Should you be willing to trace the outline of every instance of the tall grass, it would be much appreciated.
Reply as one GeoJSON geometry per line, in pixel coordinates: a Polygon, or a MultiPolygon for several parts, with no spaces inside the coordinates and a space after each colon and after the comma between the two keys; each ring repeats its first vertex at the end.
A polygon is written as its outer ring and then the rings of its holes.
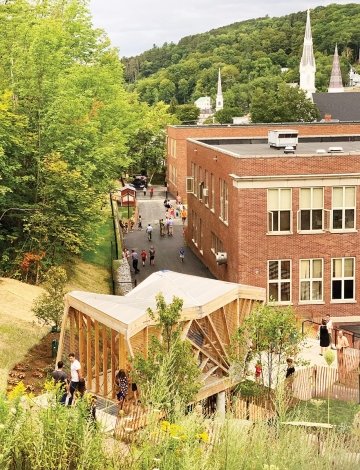
{"type": "Polygon", "coordinates": [[[7,397],[0,397],[0,468],[6,470],[36,470],[51,469],[68,470],[82,469],[91,470],[230,470],[303,470],[358,469],[360,461],[360,436],[352,433],[342,434],[329,429],[319,433],[283,425],[275,426],[264,423],[251,423],[228,416],[224,419],[205,419],[197,406],[190,414],[178,413],[172,416],[172,421],[160,420],[158,411],[150,416],[148,426],[137,433],[136,439],[129,444],[118,442],[104,432],[88,418],[86,401],[79,401],[77,406],[69,408],[59,405],[51,393],[48,406],[44,408],[35,405],[31,397],[25,397],[20,385],[7,397]]]}

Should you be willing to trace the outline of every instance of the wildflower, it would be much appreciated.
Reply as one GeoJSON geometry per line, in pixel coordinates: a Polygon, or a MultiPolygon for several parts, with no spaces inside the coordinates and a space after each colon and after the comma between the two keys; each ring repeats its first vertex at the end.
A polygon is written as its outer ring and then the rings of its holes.
{"type": "Polygon", "coordinates": [[[198,439],[204,441],[202,442],[207,442],[209,441],[209,437],[207,432],[203,432],[201,433],[196,435],[196,436],[198,439]]]}
{"type": "Polygon", "coordinates": [[[161,425],[161,430],[166,432],[170,430],[170,426],[171,426],[169,422],[167,421],[162,421],[160,427],[161,425]]]}

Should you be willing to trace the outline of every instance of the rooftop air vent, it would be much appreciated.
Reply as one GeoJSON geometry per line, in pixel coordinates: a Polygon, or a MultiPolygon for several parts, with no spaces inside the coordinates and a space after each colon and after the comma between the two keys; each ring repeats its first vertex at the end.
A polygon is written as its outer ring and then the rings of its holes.
{"type": "Polygon", "coordinates": [[[317,149],[316,152],[318,154],[325,154],[328,152],[324,149],[317,149]]]}

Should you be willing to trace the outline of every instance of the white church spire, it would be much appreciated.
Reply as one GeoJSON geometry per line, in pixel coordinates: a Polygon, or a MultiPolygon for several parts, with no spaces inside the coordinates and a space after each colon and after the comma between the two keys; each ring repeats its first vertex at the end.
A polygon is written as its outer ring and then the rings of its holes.
{"type": "Polygon", "coordinates": [[[220,69],[219,67],[218,77],[217,92],[216,99],[216,103],[215,110],[218,111],[222,109],[223,109],[223,96],[222,92],[221,75],[220,69]]]}
{"type": "Polygon", "coordinates": [[[335,93],[344,92],[344,90],[341,72],[337,45],[336,43],[335,51],[333,59],[332,69],[330,81],[328,91],[330,93],[335,93]]]}
{"type": "Polygon", "coordinates": [[[315,77],[316,67],[314,54],[313,49],[313,42],[311,29],[310,16],[310,9],[307,12],[307,19],[304,40],[303,51],[301,60],[300,65],[300,88],[306,92],[308,98],[312,99],[312,94],[316,92],[315,85],[315,77]]]}

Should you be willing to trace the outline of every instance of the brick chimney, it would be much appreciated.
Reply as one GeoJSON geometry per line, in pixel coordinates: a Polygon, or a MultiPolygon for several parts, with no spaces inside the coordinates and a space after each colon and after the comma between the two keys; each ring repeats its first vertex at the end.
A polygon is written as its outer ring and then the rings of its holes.
{"type": "Polygon", "coordinates": [[[332,115],[330,114],[325,114],[324,116],[324,120],[325,122],[329,122],[332,121],[332,115]]]}

